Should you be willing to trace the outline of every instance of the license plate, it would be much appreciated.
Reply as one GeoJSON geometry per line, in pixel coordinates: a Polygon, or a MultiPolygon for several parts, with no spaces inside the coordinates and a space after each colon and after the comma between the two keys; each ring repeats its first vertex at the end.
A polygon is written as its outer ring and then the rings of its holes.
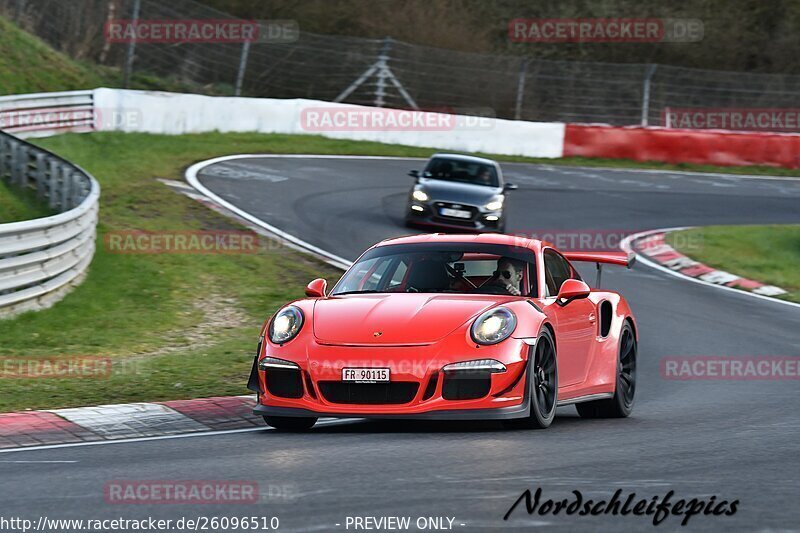
{"type": "Polygon", "coordinates": [[[342,381],[347,382],[369,383],[384,382],[389,382],[389,368],[342,368],[342,381]]]}
{"type": "Polygon", "coordinates": [[[471,212],[462,210],[447,208],[441,208],[439,213],[443,216],[447,216],[455,218],[459,218],[466,219],[471,218],[471,212]]]}

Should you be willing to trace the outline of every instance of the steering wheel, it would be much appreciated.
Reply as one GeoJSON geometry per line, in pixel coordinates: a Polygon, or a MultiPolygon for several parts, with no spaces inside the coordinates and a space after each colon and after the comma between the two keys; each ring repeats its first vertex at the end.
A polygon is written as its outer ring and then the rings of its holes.
{"type": "Polygon", "coordinates": [[[486,285],[484,282],[478,290],[480,290],[482,294],[512,295],[511,293],[503,287],[498,285],[486,285]]]}

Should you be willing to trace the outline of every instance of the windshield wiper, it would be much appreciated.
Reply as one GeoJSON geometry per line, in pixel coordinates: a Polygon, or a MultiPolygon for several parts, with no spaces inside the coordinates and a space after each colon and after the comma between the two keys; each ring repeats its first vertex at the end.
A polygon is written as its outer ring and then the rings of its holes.
{"type": "Polygon", "coordinates": [[[333,296],[337,296],[353,294],[358,294],[377,293],[381,291],[373,290],[354,290],[352,291],[347,291],[341,292],[334,294],[331,295],[333,296]]]}

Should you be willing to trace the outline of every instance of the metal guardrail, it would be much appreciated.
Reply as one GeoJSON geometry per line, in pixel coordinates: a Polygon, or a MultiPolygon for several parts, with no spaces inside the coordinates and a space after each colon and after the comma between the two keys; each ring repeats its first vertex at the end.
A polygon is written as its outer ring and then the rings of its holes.
{"type": "Polygon", "coordinates": [[[0,130],[15,134],[23,134],[28,137],[68,132],[83,132],[95,129],[94,90],[72,91],[0,96],[0,130]]]}
{"type": "Polygon", "coordinates": [[[0,224],[0,318],[30,310],[36,310],[52,305],[83,279],[94,254],[99,205],[100,187],[95,179],[79,167],[42,148],[33,145],[8,133],[0,131],[0,178],[17,188],[35,190],[38,197],[47,201],[51,209],[57,210],[60,214],[33,220],[0,224]]]}

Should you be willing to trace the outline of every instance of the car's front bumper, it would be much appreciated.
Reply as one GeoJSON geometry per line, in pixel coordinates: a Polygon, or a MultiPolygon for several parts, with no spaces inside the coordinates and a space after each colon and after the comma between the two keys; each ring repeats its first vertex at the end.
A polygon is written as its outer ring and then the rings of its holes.
{"type": "Polygon", "coordinates": [[[483,231],[498,231],[504,229],[504,211],[489,211],[473,206],[465,206],[472,211],[472,216],[468,219],[442,216],[435,202],[420,202],[413,200],[408,203],[406,211],[406,221],[413,224],[427,225],[444,228],[483,231]]]}
{"type": "Polygon", "coordinates": [[[355,347],[318,345],[313,339],[306,344],[280,347],[266,345],[261,357],[268,356],[292,361],[298,365],[293,389],[279,386],[273,369],[259,370],[255,360],[247,388],[257,392],[258,404],[253,413],[265,416],[422,419],[453,420],[494,419],[520,418],[528,415],[528,344],[513,337],[495,346],[463,347],[435,345],[408,347],[355,347]],[[507,371],[481,377],[485,387],[475,387],[478,381],[469,381],[479,374],[445,372],[441,369],[449,363],[485,358],[501,360],[507,371]],[[390,367],[390,382],[382,384],[355,384],[356,388],[364,386],[354,394],[349,384],[341,380],[342,369],[351,367],[390,367]],[[400,400],[387,391],[386,402],[370,393],[396,385],[413,385],[413,391],[400,400]],[[458,356],[445,357],[442,353],[458,353],[458,356]],[[362,397],[364,387],[373,389],[362,397]],[[469,396],[461,396],[466,391],[469,396]]]}
{"type": "Polygon", "coordinates": [[[362,418],[385,419],[422,420],[505,420],[528,417],[530,399],[526,393],[521,404],[495,408],[448,410],[429,411],[419,413],[397,414],[375,413],[366,411],[361,413],[323,412],[300,408],[275,407],[259,404],[254,408],[253,414],[262,416],[317,418],[323,417],[338,418],[362,418]]]}

